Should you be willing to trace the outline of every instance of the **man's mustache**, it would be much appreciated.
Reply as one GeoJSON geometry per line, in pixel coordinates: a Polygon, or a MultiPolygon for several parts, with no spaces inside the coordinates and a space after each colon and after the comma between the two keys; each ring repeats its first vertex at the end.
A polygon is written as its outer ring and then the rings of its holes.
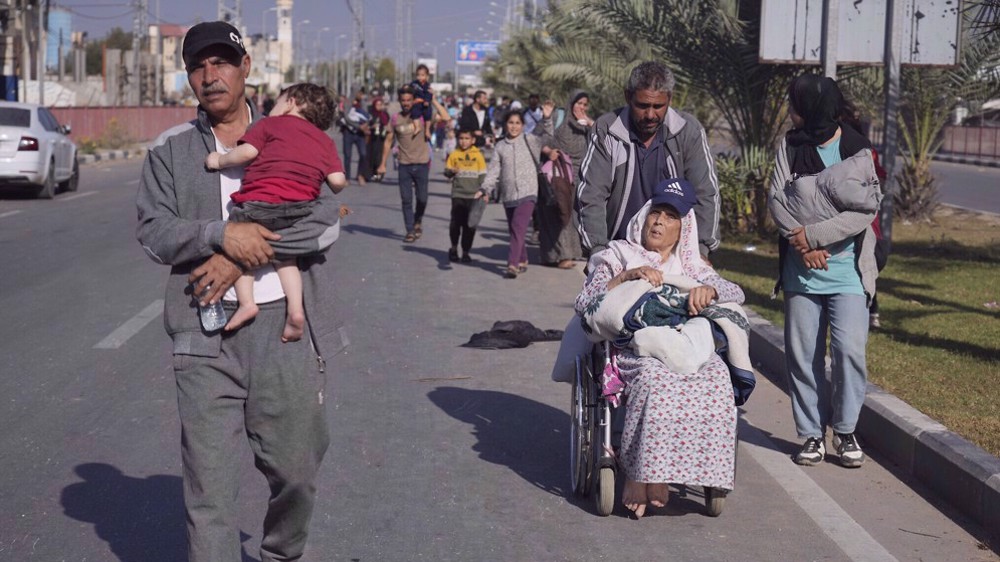
{"type": "Polygon", "coordinates": [[[202,91],[203,94],[228,93],[228,89],[225,85],[220,84],[216,85],[212,85],[205,87],[202,91]]]}

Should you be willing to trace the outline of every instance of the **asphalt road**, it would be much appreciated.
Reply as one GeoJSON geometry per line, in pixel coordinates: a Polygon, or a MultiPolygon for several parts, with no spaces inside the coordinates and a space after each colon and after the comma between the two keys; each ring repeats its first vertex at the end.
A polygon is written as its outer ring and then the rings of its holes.
{"type": "Polygon", "coordinates": [[[969,165],[935,161],[931,167],[939,186],[939,202],[963,208],[1000,214],[1000,168],[969,165]]]}
{"type": "MultiPolygon", "coordinates": [[[[704,516],[698,490],[674,489],[669,506],[635,522],[620,508],[608,518],[596,517],[591,499],[574,499],[568,491],[568,386],[547,379],[557,343],[542,343],[518,350],[488,351],[458,347],[474,332],[487,330],[495,320],[522,319],[546,329],[564,328],[583,274],[534,266],[513,282],[498,275],[505,256],[506,228],[500,208],[490,207],[474,247],[475,264],[451,266],[446,259],[449,198],[436,161],[424,236],[417,244],[404,245],[397,187],[390,185],[351,186],[342,198],[354,210],[330,256],[341,264],[336,297],[347,347],[328,361],[332,443],[320,476],[309,561],[712,560],[998,560],[982,546],[985,533],[882,461],[876,450],[862,469],[849,471],[831,462],[806,470],[787,459],[797,447],[787,396],[763,378],[741,417],[738,485],[719,519],[704,516]]],[[[0,410],[0,560],[169,562],[185,559],[178,426],[169,344],[159,312],[167,269],[149,262],[134,239],[134,201],[140,162],[128,161],[84,166],[80,192],[41,202],[0,193],[0,398],[5,406],[0,410]]],[[[242,473],[240,525],[245,560],[256,560],[267,485],[253,468],[248,449],[232,465],[242,473]]]]}

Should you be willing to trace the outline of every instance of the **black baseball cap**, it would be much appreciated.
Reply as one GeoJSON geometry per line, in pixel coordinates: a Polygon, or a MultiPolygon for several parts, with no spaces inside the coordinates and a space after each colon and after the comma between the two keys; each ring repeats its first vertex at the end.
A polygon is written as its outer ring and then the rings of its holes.
{"type": "Polygon", "coordinates": [[[186,67],[191,67],[194,58],[198,53],[207,48],[216,45],[224,45],[230,47],[240,58],[247,53],[240,33],[237,28],[228,23],[221,21],[199,23],[189,29],[184,38],[182,54],[186,67]]]}
{"type": "Polygon", "coordinates": [[[653,194],[650,200],[653,205],[668,205],[674,208],[678,213],[680,217],[684,217],[697,202],[697,196],[693,185],[685,179],[681,178],[671,178],[661,181],[655,188],[653,194]]]}

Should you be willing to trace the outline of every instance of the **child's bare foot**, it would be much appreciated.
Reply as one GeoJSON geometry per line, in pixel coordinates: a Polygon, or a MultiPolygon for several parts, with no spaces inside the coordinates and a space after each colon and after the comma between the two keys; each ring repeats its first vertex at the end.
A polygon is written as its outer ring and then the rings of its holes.
{"type": "Polygon", "coordinates": [[[637,519],[641,518],[644,514],[647,502],[647,484],[645,483],[626,480],[623,492],[623,503],[629,510],[633,511],[637,519]]]}
{"type": "Polygon", "coordinates": [[[669,488],[667,483],[651,483],[647,484],[646,491],[647,496],[651,505],[660,508],[665,507],[669,500],[669,488]]]}
{"type": "Polygon", "coordinates": [[[305,321],[305,317],[303,313],[289,313],[286,318],[286,322],[281,339],[283,343],[292,342],[300,340],[304,333],[305,321]]]}
{"type": "Polygon", "coordinates": [[[239,306],[227,323],[224,328],[225,331],[231,331],[239,328],[254,318],[255,318],[259,311],[259,307],[254,303],[245,305],[240,302],[239,306]]]}

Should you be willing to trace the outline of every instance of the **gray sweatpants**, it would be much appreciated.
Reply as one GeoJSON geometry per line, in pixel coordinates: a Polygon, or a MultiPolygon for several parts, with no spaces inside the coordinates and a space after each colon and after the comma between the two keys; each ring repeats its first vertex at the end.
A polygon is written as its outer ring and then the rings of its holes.
{"type": "Polygon", "coordinates": [[[262,562],[298,560],[303,554],[314,504],[314,480],[329,442],[324,403],[325,378],[307,332],[300,342],[282,343],[280,337],[285,321],[284,300],[262,305],[255,320],[233,333],[224,335],[219,358],[173,355],[182,433],[183,476],[190,562],[241,561],[241,553],[236,506],[241,468],[233,464],[245,433],[255,457],[255,464],[269,482],[270,496],[264,522],[260,555],[262,562]]]}

